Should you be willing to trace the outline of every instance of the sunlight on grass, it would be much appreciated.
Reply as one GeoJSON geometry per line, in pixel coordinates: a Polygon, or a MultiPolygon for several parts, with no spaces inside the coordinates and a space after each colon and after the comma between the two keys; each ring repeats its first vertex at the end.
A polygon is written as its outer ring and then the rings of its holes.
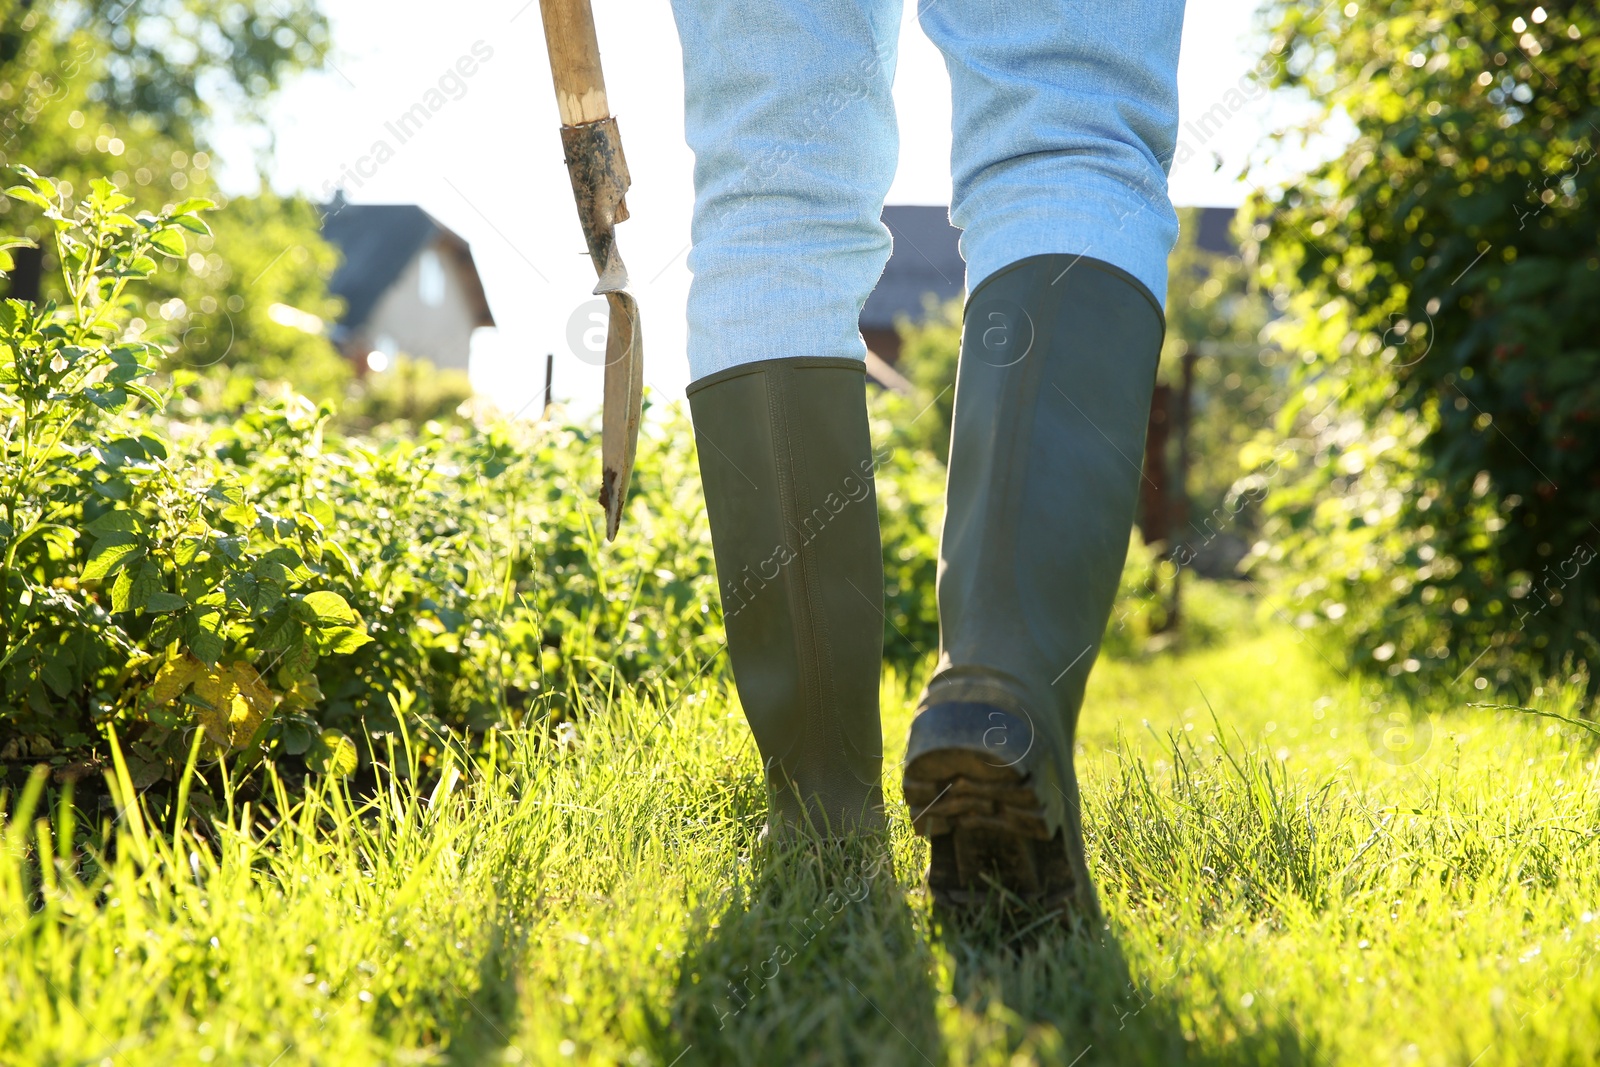
{"type": "MultiPolygon", "coordinates": [[[[239,801],[213,832],[172,834],[125,805],[90,836],[103,853],[65,847],[74,830],[28,795],[10,798],[0,882],[0,1047],[23,1063],[733,1062],[754,1063],[1581,1063],[1600,1045],[1596,837],[1600,790],[1592,734],[1557,720],[1440,705],[1414,729],[1413,762],[1397,763],[1380,740],[1392,714],[1287,632],[1273,630],[1229,647],[1097,667],[1085,712],[1081,743],[1090,851],[1109,921],[1094,937],[1039,930],[1012,942],[993,928],[943,926],[919,884],[926,851],[899,807],[898,768],[916,680],[886,678],[886,778],[894,814],[889,846],[780,852],[759,841],[764,801],[755,751],[725,680],[686,694],[599,697],[578,729],[514,739],[507,759],[412,789],[404,752],[391,753],[382,787],[363,800],[330,783],[264,822],[239,801]]],[[[1540,707],[1571,715],[1571,694],[1555,691],[1540,707]]]]}

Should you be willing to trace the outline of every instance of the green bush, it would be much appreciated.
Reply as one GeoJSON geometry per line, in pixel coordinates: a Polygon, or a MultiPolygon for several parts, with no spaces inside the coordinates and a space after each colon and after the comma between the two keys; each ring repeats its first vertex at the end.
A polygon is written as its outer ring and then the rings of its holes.
{"type": "Polygon", "coordinates": [[[1600,282],[1600,198],[1596,198],[1594,136],[1600,117],[1600,18],[1592,5],[1518,6],[1439,0],[1421,4],[1388,0],[1336,9],[1311,0],[1279,0],[1272,9],[1277,84],[1305,89],[1320,103],[1318,121],[1338,115],[1355,133],[1345,150],[1273,198],[1257,198],[1259,255],[1286,319],[1280,336],[1302,371],[1281,429],[1291,438],[1271,505],[1277,519],[1269,535],[1298,575],[1293,594],[1305,625],[1317,619],[1344,632],[1355,664],[1424,686],[1495,685],[1525,697],[1535,680],[1600,657],[1600,570],[1591,565],[1600,541],[1600,282]]]}
{"type": "MultiPolygon", "coordinates": [[[[348,773],[366,761],[369,742],[404,731],[427,757],[455,736],[480,737],[501,723],[546,728],[623,687],[681,684],[711,669],[723,643],[710,546],[688,426],[647,418],[622,537],[603,547],[592,489],[598,482],[598,441],[588,428],[502,421],[378,425],[359,437],[339,433],[330,410],[282,388],[262,386],[250,402],[216,405],[216,380],[156,371],[174,342],[141,327],[139,287],[163,257],[184,257],[187,234],[204,234],[206,202],[184,202],[165,214],[126,215],[129,199],[104,180],[76,205],[51,181],[31,174],[13,193],[52,220],[70,300],[39,306],[8,300],[0,317],[0,516],[0,589],[0,760],[14,768],[46,760],[68,777],[101,768],[108,725],[121,735],[136,786],[177,779],[190,758],[242,770],[267,757],[348,773]]],[[[937,647],[933,578],[943,467],[926,454],[890,444],[878,457],[888,579],[885,629],[890,660],[909,667],[937,647]]]]}
{"type": "Polygon", "coordinates": [[[366,428],[401,420],[416,424],[435,419],[451,419],[474,394],[466,371],[439,368],[427,360],[400,354],[386,371],[368,373],[353,384],[339,414],[340,421],[353,428],[366,428]]]}
{"type": "Polygon", "coordinates": [[[562,713],[570,687],[641,683],[672,669],[699,671],[719,645],[709,547],[684,434],[644,450],[627,536],[602,553],[590,496],[598,455],[587,431],[569,427],[427,425],[416,435],[343,440],[328,428],[330,411],[287,392],[230,421],[205,411],[180,376],[163,391],[154,387],[164,346],[137,328],[137,283],[157,270],[157,257],[185,255],[185,231],[204,232],[203,202],[181,204],[166,214],[126,215],[129,199],[103,179],[74,207],[51,181],[29,173],[12,195],[36,205],[53,222],[70,300],[41,307],[7,300],[0,315],[0,517],[0,758],[15,764],[46,758],[70,775],[95,764],[103,726],[114,723],[129,743],[132,773],[141,787],[173,775],[191,753],[300,756],[314,767],[350,770],[360,752],[349,738],[407,728],[431,745],[443,733],[562,713]]]}

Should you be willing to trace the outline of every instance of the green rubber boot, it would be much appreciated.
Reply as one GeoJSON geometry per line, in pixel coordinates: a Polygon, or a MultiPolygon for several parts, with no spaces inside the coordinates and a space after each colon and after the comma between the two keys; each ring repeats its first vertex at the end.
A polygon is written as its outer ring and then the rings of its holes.
{"type": "Polygon", "coordinates": [[[996,897],[1093,919],[1099,908],[1085,859],[1072,746],[1086,682],[1112,608],[1135,510],[1147,418],[1165,325],[1160,303],[1125,271],[1087,257],[1049,255],[1024,259],[986,280],[967,302],[958,375],[938,584],[941,654],[912,726],[903,783],[914,825],[932,844],[929,887],[944,906],[973,906],[996,897]]]}
{"type": "Polygon", "coordinates": [[[862,362],[844,358],[792,358],[757,362],[714,374],[691,385],[689,394],[735,682],[766,770],[772,797],[769,831],[782,835],[802,827],[833,837],[883,827],[879,685],[883,639],[882,564],[862,362]]]}

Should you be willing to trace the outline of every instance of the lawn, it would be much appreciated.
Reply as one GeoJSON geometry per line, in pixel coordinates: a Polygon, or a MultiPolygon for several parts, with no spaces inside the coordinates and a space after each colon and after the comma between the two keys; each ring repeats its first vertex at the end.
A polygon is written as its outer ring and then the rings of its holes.
{"type": "MultiPolygon", "coordinates": [[[[0,1062],[8,1064],[717,1063],[926,1064],[1097,1063],[1514,1064],[1591,1062],[1600,1043],[1600,767],[1592,734],[1575,722],[1442,701],[1410,728],[1411,710],[1346,680],[1298,633],[1272,629],[1215,649],[1099,664],[1092,681],[1081,742],[1090,853],[1108,923],[1090,934],[944,924],[919,884],[926,848],[893,805],[892,848],[775,852],[758,840],[763,804],[757,761],[719,655],[690,687],[639,698],[622,686],[552,737],[513,740],[511,757],[410,788],[403,774],[358,801],[334,784],[311,792],[283,821],[264,823],[241,802],[205,840],[144,821],[136,808],[111,821],[101,856],[33,866],[74,838],[63,805],[9,820],[0,878],[0,1062]]],[[[888,792],[895,805],[913,679],[885,678],[888,792]]],[[[1538,708],[1571,717],[1572,694],[1553,688],[1538,708]]],[[[32,799],[8,798],[13,816],[32,799]]]]}

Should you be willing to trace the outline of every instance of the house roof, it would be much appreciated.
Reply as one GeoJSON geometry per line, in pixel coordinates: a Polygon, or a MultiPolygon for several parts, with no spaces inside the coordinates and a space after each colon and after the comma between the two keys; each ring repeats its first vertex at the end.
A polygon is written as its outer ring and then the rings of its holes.
{"type": "Polygon", "coordinates": [[[1198,222],[1196,236],[1196,244],[1200,249],[1220,255],[1234,255],[1239,251],[1231,233],[1231,227],[1238,210],[1232,207],[1203,207],[1198,209],[1198,222]]]}
{"type": "MultiPolygon", "coordinates": [[[[932,294],[940,303],[964,295],[965,267],[959,248],[960,231],[950,224],[945,206],[896,205],[884,207],[883,220],[893,234],[894,250],[880,280],[864,306],[861,317],[862,328],[893,328],[896,318],[903,315],[915,321],[923,318],[925,295],[932,294]]],[[[1196,242],[1201,249],[1228,256],[1239,251],[1229,231],[1237,210],[1230,207],[1207,207],[1199,209],[1196,242]]]]}
{"type": "Polygon", "coordinates": [[[897,317],[904,315],[916,321],[924,316],[924,297],[930,293],[940,302],[963,296],[965,280],[965,266],[958,247],[960,231],[949,224],[947,207],[942,206],[895,205],[885,207],[882,216],[893,237],[893,252],[881,278],[863,308],[861,322],[862,328],[892,328],[897,317]]]}
{"type": "Polygon", "coordinates": [[[467,242],[417,206],[408,204],[356,205],[337,199],[325,209],[321,234],[341,250],[342,260],[329,282],[330,291],[344,300],[346,308],[339,324],[342,331],[358,330],[367,321],[378,302],[420,251],[438,240],[444,243],[462,268],[462,279],[478,312],[477,326],[495,325],[467,242]]]}

